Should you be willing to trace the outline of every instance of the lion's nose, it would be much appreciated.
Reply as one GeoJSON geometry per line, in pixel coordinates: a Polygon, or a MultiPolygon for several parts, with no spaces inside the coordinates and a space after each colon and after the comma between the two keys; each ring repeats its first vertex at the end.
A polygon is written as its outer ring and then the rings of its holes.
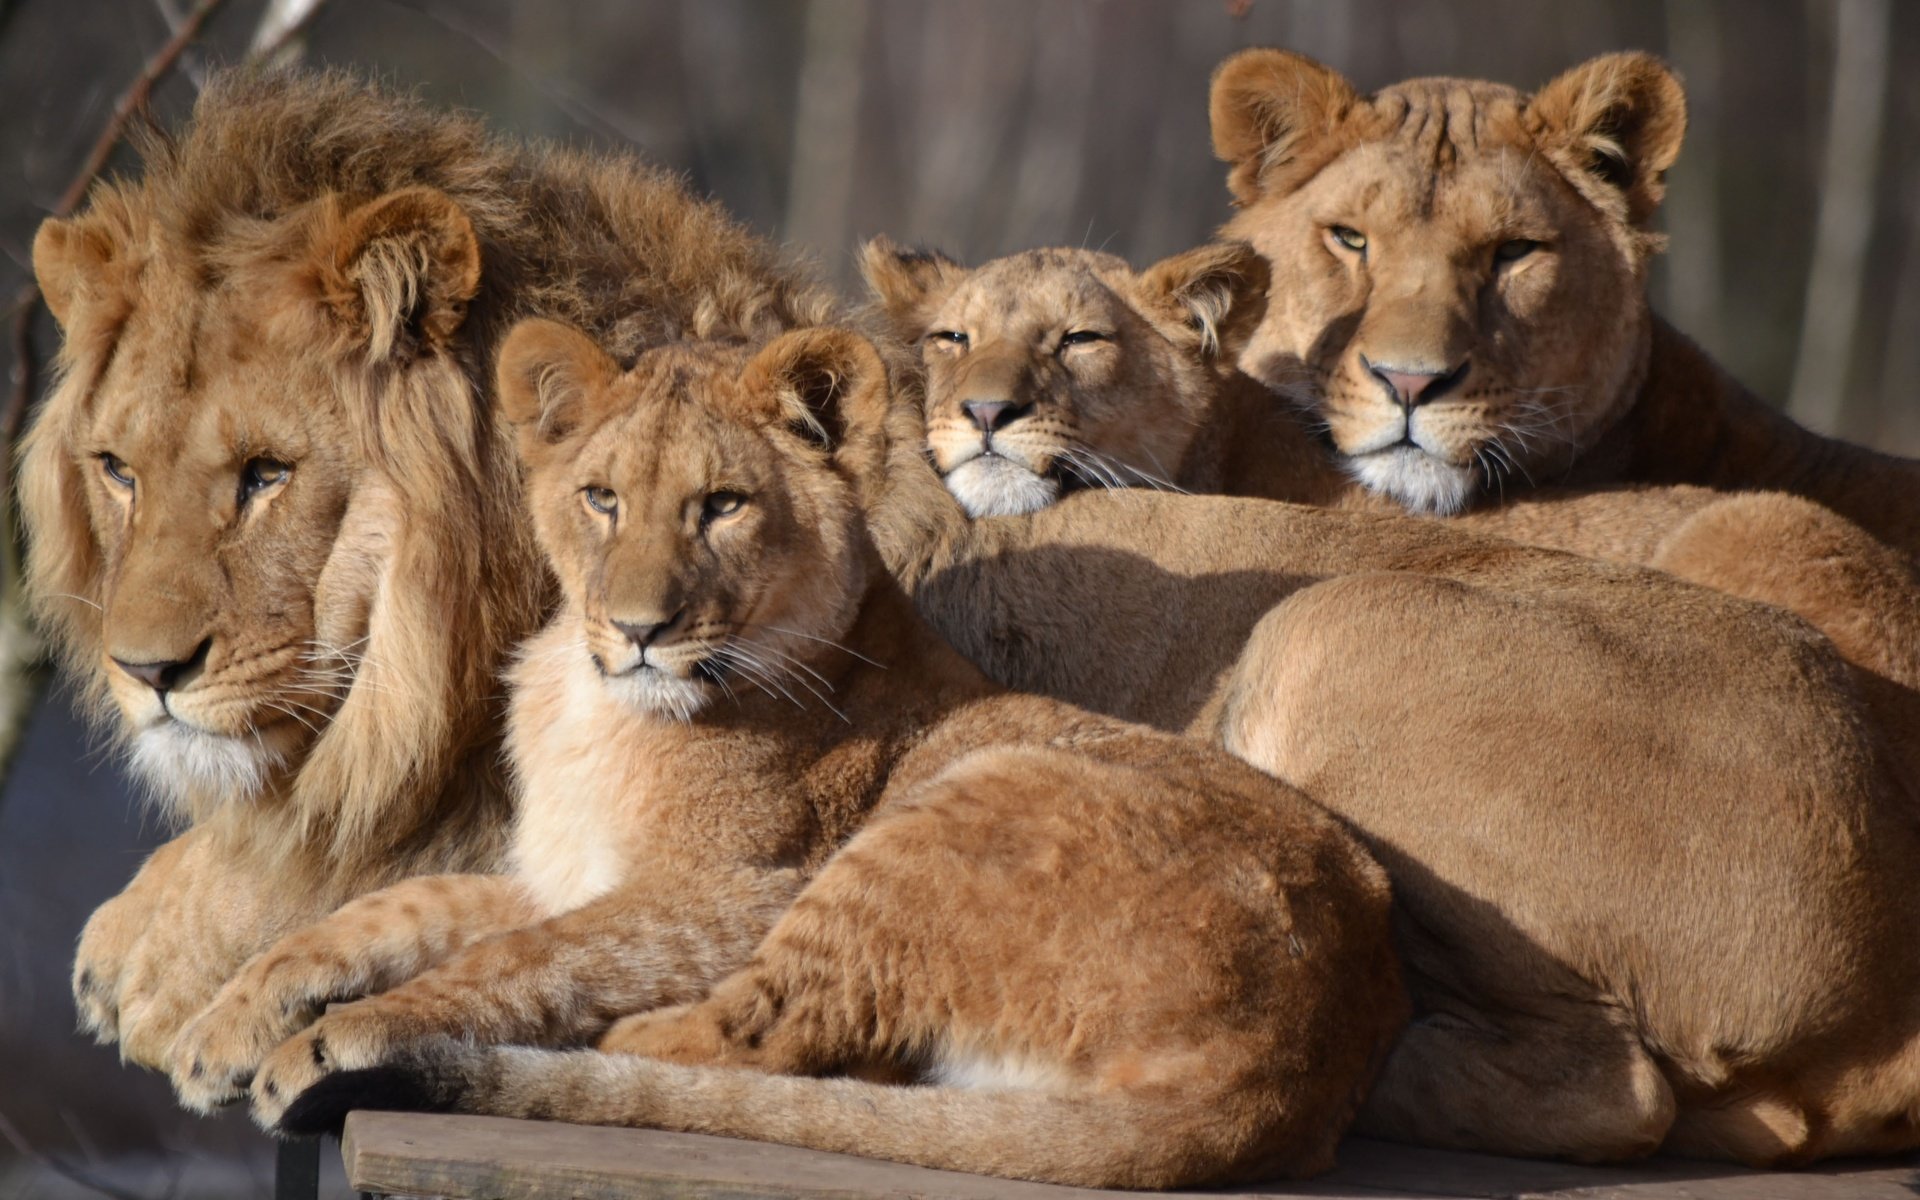
{"type": "Polygon", "coordinates": [[[1435,399],[1455,385],[1464,377],[1468,369],[1468,362],[1464,360],[1454,367],[1443,371],[1429,371],[1407,370],[1366,362],[1363,356],[1362,360],[1369,372],[1386,384],[1399,404],[1409,411],[1435,399]]]}
{"type": "Polygon", "coordinates": [[[680,614],[676,612],[673,616],[661,621],[650,623],[643,622],[613,621],[612,623],[636,648],[645,651],[659,635],[677,622],[680,614]]]}
{"type": "Polygon", "coordinates": [[[203,665],[210,649],[211,637],[202,641],[189,658],[175,660],[140,663],[114,657],[112,662],[129,676],[146,684],[157,692],[163,693],[176,687],[186,675],[203,665]]]}
{"type": "Polygon", "coordinates": [[[1006,401],[966,401],[961,407],[972,422],[984,433],[991,433],[1026,413],[1031,406],[1014,404],[1006,401]]]}

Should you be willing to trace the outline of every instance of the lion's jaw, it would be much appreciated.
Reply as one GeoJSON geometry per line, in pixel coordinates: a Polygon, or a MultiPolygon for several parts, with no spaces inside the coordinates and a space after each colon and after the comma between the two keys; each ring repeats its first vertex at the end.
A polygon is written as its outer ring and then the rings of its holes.
{"type": "Polygon", "coordinates": [[[302,748],[299,727],[288,723],[262,728],[249,735],[229,736],[208,732],[180,720],[165,719],[151,723],[132,735],[129,745],[129,763],[137,777],[170,807],[190,811],[206,803],[241,802],[264,794],[302,748]]]}
{"type": "Polygon", "coordinates": [[[1023,460],[1013,448],[997,448],[991,451],[981,448],[970,457],[943,473],[944,482],[969,516],[975,518],[1029,513],[1046,507],[1058,500],[1061,490],[1058,480],[1042,474],[1023,460]]]}
{"type": "Polygon", "coordinates": [[[1333,138],[1344,145],[1308,178],[1252,196],[1222,232],[1250,241],[1272,264],[1272,289],[1266,316],[1240,357],[1241,368],[1300,406],[1327,436],[1353,478],[1417,511],[1453,513],[1507,481],[1537,484],[1564,473],[1628,406],[1645,349],[1649,318],[1642,284],[1653,240],[1584,196],[1540,150],[1518,93],[1496,85],[1417,80],[1358,101],[1333,138]],[[1428,381],[1423,390],[1403,386],[1408,379],[1428,381]]]}

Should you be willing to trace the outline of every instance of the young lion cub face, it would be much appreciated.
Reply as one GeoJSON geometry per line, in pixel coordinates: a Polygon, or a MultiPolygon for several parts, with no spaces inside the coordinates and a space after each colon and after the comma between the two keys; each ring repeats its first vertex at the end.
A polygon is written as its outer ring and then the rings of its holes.
{"type": "Polygon", "coordinates": [[[899,338],[920,346],[927,372],[926,425],[934,466],[971,516],[1014,514],[1043,508],[1074,487],[1173,486],[1215,388],[1211,358],[1231,362],[1267,286],[1264,263],[1240,245],[1206,246],[1136,273],[1115,256],[1084,250],[1036,250],[1000,259],[971,270],[936,254],[905,251],[878,237],[864,251],[866,278],[899,338]]]}
{"type": "MultiPolygon", "coordinates": [[[[883,371],[871,346],[844,331],[802,331],[777,340],[756,356],[729,347],[676,345],[650,351],[625,371],[583,334],[554,322],[533,319],[515,327],[502,349],[498,369],[502,402],[517,431],[537,532],[565,593],[568,620],[577,623],[582,650],[611,693],[635,707],[687,720],[735,683],[768,686],[846,632],[868,579],[852,468],[870,449],[855,433],[830,455],[821,446],[822,425],[809,401],[854,371],[882,387],[883,371]]],[[[869,397],[840,398],[842,410],[869,397]]]]}

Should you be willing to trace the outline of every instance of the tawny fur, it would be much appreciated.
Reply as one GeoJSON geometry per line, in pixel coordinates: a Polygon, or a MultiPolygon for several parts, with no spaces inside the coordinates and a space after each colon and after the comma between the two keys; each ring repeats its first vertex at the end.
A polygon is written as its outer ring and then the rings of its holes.
{"type": "Polygon", "coordinates": [[[1213,139],[1239,210],[1222,234],[1252,243],[1271,265],[1270,304],[1239,360],[1247,371],[1310,412],[1354,478],[1414,510],[1448,512],[1537,485],[1668,483],[1792,492],[1826,506],[1907,555],[1920,553],[1920,464],[1813,434],[1773,411],[1649,310],[1645,277],[1664,240],[1649,227],[1685,134],[1685,99],[1677,79],[1647,54],[1609,54],[1569,70],[1530,96],[1497,83],[1418,78],[1363,96],[1335,71],[1289,51],[1254,49],[1231,56],[1215,72],[1211,100],[1213,139]],[[1445,377],[1414,395],[1389,385],[1389,373],[1445,377]]]}
{"type": "Polygon", "coordinates": [[[144,138],[140,176],[99,185],[82,215],[44,224],[34,246],[35,272],[65,335],[56,383],[25,440],[21,477],[30,596],[91,716],[188,831],[95,916],[82,938],[74,978],[83,1024],[140,1063],[161,1066],[176,1032],[250,953],[358,893],[412,873],[490,868],[507,840],[496,669],[545,611],[549,588],[522,514],[511,444],[493,425],[488,374],[493,345],[517,316],[542,312],[586,324],[621,354],[682,336],[758,337],[826,315],[832,304],[766,246],[667,175],[635,162],[492,139],[470,118],[436,111],[344,75],[232,73],[213,80],[181,133],[144,138]],[[113,663],[186,662],[165,699],[113,663]]]}
{"type": "Polygon", "coordinates": [[[1920,1145],[1920,900],[1908,884],[1920,863],[1920,707],[1913,692],[1853,667],[1800,618],[1658,574],[1473,535],[1449,522],[1137,489],[1074,492],[1033,514],[970,520],[927,461],[919,405],[909,386],[895,410],[889,486],[870,513],[880,551],[937,629],[997,681],[1133,720],[1215,738],[1351,821],[1390,868],[1417,1013],[1359,1119],[1370,1133],[1441,1146],[1595,1160],[1632,1158],[1659,1149],[1774,1166],[1920,1145]]]}
{"type": "MultiPolygon", "coordinates": [[[[502,400],[520,426],[534,517],[566,601],[514,668],[511,750],[523,797],[514,850],[517,882],[546,921],[482,944],[396,989],[331,1013],[269,1056],[253,1084],[257,1116],[313,1121],[324,1102],[369,1103],[350,1074],[300,1102],[294,1095],[331,1075],[383,1067],[416,1071],[412,1094],[465,1111],[687,1129],[898,1159],[934,1167],[1099,1186],[1154,1187],[1309,1174],[1324,1168],[1406,1008],[1390,946],[1386,877],[1330,815],[1216,748],[997,688],[936,637],[886,572],[865,535],[860,496],[884,469],[885,366],[864,339],[840,329],[789,334],[754,355],[712,346],[653,350],[625,373],[580,332],[532,321],[501,351],[502,400]],[[479,1050],[475,1043],[581,1044],[624,1014],[600,1048],[657,1059],[479,1050]],[[920,1079],[922,1088],[811,1077],[847,1073],[920,1079]]],[[[418,910],[338,914],[339,945],[412,941],[368,920],[406,921],[431,942],[451,923],[452,881],[440,903],[410,892],[418,910]]]]}
{"type": "MultiPolygon", "coordinates": [[[[1274,499],[1363,511],[1399,511],[1345,472],[1308,428],[1308,417],[1232,367],[1266,303],[1263,263],[1244,245],[1204,246],[1136,273],[1108,254],[1071,249],[1025,252],[969,269],[937,254],[901,250],[882,237],[867,245],[863,261],[879,318],[894,337],[918,349],[925,373],[927,449],[947,486],[974,517],[1037,509],[1075,488],[1137,486],[1274,499]],[[1023,497],[1018,506],[982,504],[979,480],[956,469],[991,460],[1002,495],[1023,497]],[[983,403],[1004,405],[990,431],[965,410],[983,403]]],[[[1693,582],[1795,611],[1828,635],[1851,661],[1903,686],[1920,687],[1920,564],[1813,501],[1780,493],[1729,495],[1702,487],[1637,487],[1523,490],[1508,503],[1477,507],[1452,518],[1461,528],[1611,561],[1659,567],[1693,582]]]]}

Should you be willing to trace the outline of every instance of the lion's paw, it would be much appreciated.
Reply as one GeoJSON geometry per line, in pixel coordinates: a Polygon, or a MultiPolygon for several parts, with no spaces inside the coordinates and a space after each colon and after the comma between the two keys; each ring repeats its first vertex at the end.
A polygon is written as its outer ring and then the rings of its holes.
{"type": "Polygon", "coordinates": [[[185,1028],[172,1048],[168,1071],[182,1105],[202,1113],[241,1099],[264,1058],[287,1039],[311,1023],[324,1007],[311,980],[302,979],[299,963],[270,957],[250,965],[222,987],[211,1003],[185,1028]]]}
{"type": "Polygon", "coordinates": [[[122,984],[152,915],[150,909],[123,895],[103,903],[87,921],[78,944],[72,976],[72,988],[80,1029],[103,1045],[119,1040],[122,984]]]}
{"type": "Polygon", "coordinates": [[[406,1014],[383,1011],[373,1002],[365,1001],[332,1009],[325,1016],[272,1051],[254,1075],[250,1090],[254,1121],[269,1132],[278,1129],[290,1103],[329,1075],[378,1067],[394,1059],[422,1034],[406,1014]]]}

